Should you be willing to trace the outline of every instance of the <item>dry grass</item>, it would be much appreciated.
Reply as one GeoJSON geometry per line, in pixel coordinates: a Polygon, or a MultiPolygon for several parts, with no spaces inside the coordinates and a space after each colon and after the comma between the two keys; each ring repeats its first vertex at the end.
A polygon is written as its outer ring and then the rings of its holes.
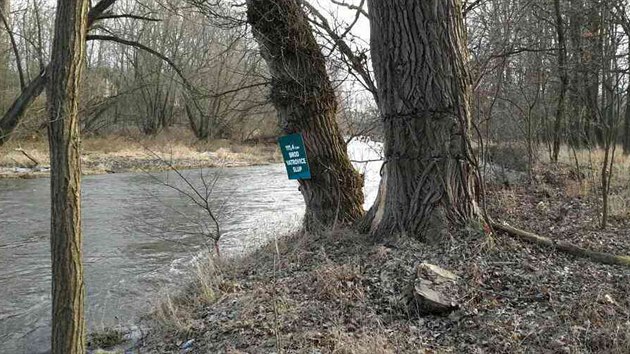
{"type": "Polygon", "coordinates": [[[564,193],[567,197],[572,198],[582,198],[591,195],[593,192],[592,182],[589,180],[578,181],[570,180],[565,182],[564,189],[564,193]]]}
{"type": "Polygon", "coordinates": [[[373,332],[368,334],[364,333],[348,333],[339,327],[333,330],[329,340],[332,342],[328,345],[332,348],[331,354],[392,354],[396,353],[395,347],[390,342],[386,336],[381,333],[373,332]]]}
{"type": "MultiPolygon", "coordinates": [[[[179,168],[258,165],[282,161],[276,145],[245,145],[225,140],[199,141],[187,130],[174,128],[154,136],[148,136],[137,133],[117,134],[87,137],[82,140],[82,156],[83,170],[85,174],[165,169],[166,165],[161,160],[169,162],[179,168]]],[[[13,140],[0,147],[0,168],[5,168],[4,175],[10,176],[8,169],[18,167],[31,168],[36,165],[19,150],[22,149],[43,166],[49,165],[48,142],[41,138],[32,138],[28,140],[13,140]]]]}
{"type": "Polygon", "coordinates": [[[519,202],[518,197],[514,191],[510,189],[501,189],[496,192],[496,197],[493,201],[497,206],[497,208],[501,209],[506,213],[510,215],[518,212],[519,202]]]}
{"type": "MultiPolygon", "coordinates": [[[[573,181],[574,186],[570,187],[565,191],[567,196],[584,197],[590,196],[600,198],[601,196],[601,178],[602,168],[605,157],[605,150],[598,148],[596,149],[576,151],[579,168],[582,175],[581,181],[573,181]]],[[[630,156],[622,155],[622,147],[617,147],[612,168],[612,174],[611,187],[609,197],[609,217],[619,219],[627,219],[630,215],[630,156]]],[[[565,166],[570,166],[576,174],[578,169],[573,152],[563,149],[558,161],[565,166]]]]}
{"type": "Polygon", "coordinates": [[[11,140],[0,147],[0,167],[31,167],[35,165],[31,160],[18,150],[22,149],[35,159],[41,164],[47,165],[49,160],[48,147],[48,142],[44,140],[37,140],[15,141],[11,140]]]}
{"type": "Polygon", "coordinates": [[[174,297],[169,291],[165,290],[163,293],[162,299],[157,306],[153,316],[163,328],[176,333],[186,334],[190,332],[192,328],[199,326],[198,309],[208,306],[214,303],[224,295],[233,292],[238,288],[237,284],[229,280],[224,276],[228,272],[220,266],[221,262],[212,255],[198,258],[195,265],[194,280],[186,289],[187,290],[174,297]]]}
{"type": "Polygon", "coordinates": [[[314,271],[314,283],[320,297],[326,300],[334,300],[341,299],[347,301],[365,301],[365,292],[361,282],[361,274],[360,270],[356,265],[344,264],[340,265],[332,263],[323,265],[314,271]]]}
{"type": "Polygon", "coordinates": [[[120,344],[124,342],[124,335],[122,331],[112,328],[104,328],[103,330],[95,332],[91,332],[88,337],[88,348],[110,348],[120,344]]]}
{"type": "MultiPolygon", "coordinates": [[[[534,158],[535,164],[533,174],[533,178],[537,180],[539,184],[550,183],[555,186],[562,186],[564,195],[570,198],[582,198],[601,199],[601,179],[602,167],[605,157],[605,150],[601,148],[581,149],[574,151],[565,145],[560,151],[558,165],[551,163],[548,153],[542,145],[534,158]]],[[[609,214],[611,218],[626,219],[630,216],[630,156],[623,155],[621,146],[617,146],[612,167],[612,177],[609,198],[609,214]]],[[[526,151],[518,151],[519,144],[492,144],[490,148],[492,162],[509,169],[515,168],[520,171],[525,171],[527,166],[515,166],[520,160],[520,164],[527,164],[526,151]],[[517,159],[513,156],[521,156],[517,159]]],[[[499,198],[498,202],[512,203],[510,196],[505,194],[504,198],[499,198]]]]}
{"type": "Polygon", "coordinates": [[[269,243],[249,255],[228,261],[231,266],[210,268],[211,276],[195,287],[197,295],[184,294],[183,300],[165,299],[163,306],[168,310],[166,328],[155,327],[145,345],[149,352],[178,352],[178,344],[195,338],[193,353],[341,353],[345,354],[443,352],[516,352],[628,353],[627,297],[627,270],[576,261],[548,251],[497,236],[493,247],[485,247],[487,240],[480,236],[455,238],[444,245],[426,245],[405,238],[386,244],[376,244],[367,237],[345,230],[317,235],[296,233],[269,243]],[[420,260],[440,265],[457,273],[466,285],[454,292],[462,301],[462,308],[452,316],[412,318],[396,305],[402,286],[408,282],[415,266],[420,260]],[[195,299],[205,293],[215,300],[206,302],[195,299]]]}
{"type": "MultiPolygon", "coordinates": [[[[605,158],[605,150],[601,148],[583,149],[576,150],[574,155],[573,151],[566,147],[563,147],[559,155],[559,162],[561,165],[570,166],[577,172],[577,168],[575,160],[575,156],[577,156],[580,171],[583,175],[583,180],[588,180],[591,184],[598,185],[601,179],[602,164],[605,158]]],[[[613,179],[611,185],[612,188],[619,187],[627,188],[630,184],[630,156],[622,155],[623,147],[617,146],[615,154],[613,168],[613,179]]],[[[542,163],[546,164],[550,163],[548,155],[541,152],[539,155],[539,159],[542,163]]]]}

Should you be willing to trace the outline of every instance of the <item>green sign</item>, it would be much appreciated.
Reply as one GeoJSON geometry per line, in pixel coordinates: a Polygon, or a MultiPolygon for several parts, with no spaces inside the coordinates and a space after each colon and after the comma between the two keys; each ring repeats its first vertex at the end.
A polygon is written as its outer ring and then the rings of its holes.
{"type": "Polygon", "coordinates": [[[311,175],[304,144],[301,134],[297,133],[281,137],[278,140],[286,167],[289,179],[310,179],[311,175]]]}

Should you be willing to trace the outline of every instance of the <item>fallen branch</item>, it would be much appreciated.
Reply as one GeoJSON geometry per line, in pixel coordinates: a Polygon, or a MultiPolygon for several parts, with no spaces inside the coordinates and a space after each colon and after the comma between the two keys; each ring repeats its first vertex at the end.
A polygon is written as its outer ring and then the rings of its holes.
{"type": "Polygon", "coordinates": [[[568,242],[560,240],[554,240],[526,231],[518,229],[504,223],[500,223],[491,221],[491,225],[494,229],[503,231],[522,240],[524,240],[539,245],[550,247],[577,257],[586,258],[599,263],[614,265],[620,265],[630,267],[630,256],[615,255],[607,253],[594,251],[579,247],[568,242]]]}
{"type": "Polygon", "coordinates": [[[35,164],[35,166],[39,166],[40,164],[38,160],[37,160],[26,152],[26,151],[21,148],[16,148],[15,151],[20,152],[35,164]]]}

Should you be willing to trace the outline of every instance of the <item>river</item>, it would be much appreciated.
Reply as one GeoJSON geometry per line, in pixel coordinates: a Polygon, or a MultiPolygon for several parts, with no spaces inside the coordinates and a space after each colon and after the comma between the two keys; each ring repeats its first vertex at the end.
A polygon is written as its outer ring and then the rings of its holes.
{"type": "MultiPolygon", "coordinates": [[[[115,174],[83,177],[82,193],[85,279],[87,293],[86,315],[90,329],[101,329],[108,326],[129,326],[154,306],[164,292],[171,292],[190,281],[195,259],[212,245],[198,232],[208,220],[191,200],[163,182],[185,188],[185,183],[172,172],[115,174]]],[[[0,354],[44,353],[49,346],[50,334],[50,251],[49,238],[50,216],[49,178],[0,180],[0,354]]],[[[218,176],[212,195],[213,204],[218,213],[222,227],[221,249],[224,254],[233,255],[251,250],[271,238],[280,236],[299,226],[304,210],[304,204],[296,182],[287,180],[284,165],[278,164],[265,166],[184,171],[186,178],[198,187],[202,186],[200,172],[207,178],[218,176]]],[[[356,167],[366,174],[366,207],[374,201],[380,163],[355,163],[356,167]]],[[[369,160],[379,156],[380,145],[372,143],[351,142],[349,152],[354,160],[369,160]]]]}

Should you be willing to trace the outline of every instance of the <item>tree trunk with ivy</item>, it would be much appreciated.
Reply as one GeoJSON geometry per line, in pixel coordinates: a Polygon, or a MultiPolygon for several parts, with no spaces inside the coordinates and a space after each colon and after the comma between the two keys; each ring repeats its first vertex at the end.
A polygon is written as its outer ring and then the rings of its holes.
{"type": "Polygon", "coordinates": [[[85,290],[83,281],[80,187],[81,182],[79,120],[78,114],[79,86],[85,56],[88,4],[87,0],[58,0],[47,93],[47,105],[49,117],[48,130],[50,150],[51,176],[51,247],[52,269],[52,354],[73,354],[86,353],[86,332],[84,315],[85,290]]]}
{"type": "Polygon", "coordinates": [[[326,69],[325,59],[316,41],[307,18],[297,0],[247,0],[247,16],[254,35],[259,44],[261,53],[269,68],[272,78],[271,99],[277,111],[280,125],[286,134],[302,133],[312,174],[312,180],[299,180],[300,188],[306,203],[305,225],[308,230],[334,225],[337,221],[342,223],[355,221],[363,215],[363,207],[362,178],[353,168],[347,154],[346,147],[336,122],[337,108],[337,100],[326,69]]]}
{"type": "Polygon", "coordinates": [[[476,164],[472,155],[469,135],[470,117],[471,83],[466,67],[467,49],[460,0],[432,1],[368,0],[371,20],[371,49],[385,134],[385,163],[379,198],[371,224],[371,232],[378,236],[402,234],[419,238],[426,241],[434,241],[443,236],[451,226],[460,226],[470,220],[479,218],[478,198],[480,193],[476,164]]]}

